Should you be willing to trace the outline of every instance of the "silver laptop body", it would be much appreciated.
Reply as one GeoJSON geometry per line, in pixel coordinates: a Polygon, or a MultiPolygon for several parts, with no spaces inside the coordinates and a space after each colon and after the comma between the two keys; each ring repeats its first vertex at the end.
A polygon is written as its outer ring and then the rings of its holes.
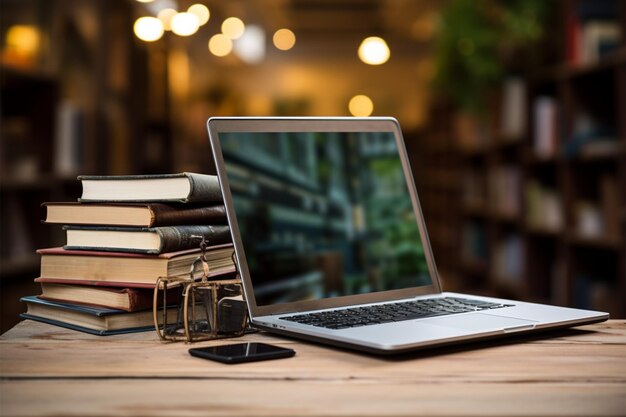
{"type": "Polygon", "coordinates": [[[392,118],[250,118],[220,117],[208,119],[209,137],[232,234],[238,267],[243,283],[252,325],[266,331],[373,353],[389,354],[466,341],[599,322],[608,319],[608,313],[463,294],[443,292],[428,238],[399,124],[392,118]],[[425,304],[442,298],[447,302],[469,301],[470,310],[395,321],[388,313],[398,303],[425,304]],[[347,315],[369,306],[386,313],[380,316],[389,318],[363,324],[322,325],[307,318],[332,315],[347,315]]]}

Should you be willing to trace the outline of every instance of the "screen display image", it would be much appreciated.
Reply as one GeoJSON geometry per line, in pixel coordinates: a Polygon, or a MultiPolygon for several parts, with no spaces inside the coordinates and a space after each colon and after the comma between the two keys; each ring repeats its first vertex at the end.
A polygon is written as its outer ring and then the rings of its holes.
{"type": "Polygon", "coordinates": [[[407,288],[431,284],[426,258],[393,132],[320,132],[281,132],[275,133],[221,132],[220,140],[240,233],[258,306],[407,288]]]}

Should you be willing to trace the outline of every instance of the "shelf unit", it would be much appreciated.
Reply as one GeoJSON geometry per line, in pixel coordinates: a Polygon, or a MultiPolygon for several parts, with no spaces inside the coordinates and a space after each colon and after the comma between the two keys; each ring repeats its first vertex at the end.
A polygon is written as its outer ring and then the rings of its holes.
{"type": "Polygon", "coordinates": [[[431,108],[429,117],[430,123],[426,131],[404,132],[404,137],[422,210],[425,220],[433,253],[441,279],[447,291],[462,291],[470,286],[459,279],[460,275],[455,267],[460,261],[459,252],[460,246],[457,234],[459,226],[459,207],[457,198],[461,190],[459,170],[460,155],[455,147],[450,123],[447,117],[452,106],[445,100],[437,100],[431,108]]]}
{"type": "MultiPolygon", "coordinates": [[[[458,225],[457,238],[460,244],[454,269],[462,282],[467,283],[475,292],[553,304],[609,311],[613,317],[626,317],[626,3],[615,2],[619,10],[616,20],[621,28],[622,37],[619,46],[594,62],[581,64],[569,62],[563,45],[564,55],[559,62],[549,64],[540,70],[523,76],[526,87],[523,109],[516,109],[526,115],[526,132],[510,137],[498,132],[503,107],[495,105],[486,121],[452,110],[446,113],[446,121],[434,120],[428,129],[435,132],[428,141],[443,141],[436,133],[441,125],[456,125],[456,130],[449,132],[455,144],[450,151],[459,161],[458,174],[460,189],[453,204],[460,208],[451,222],[458,225]],[[609,128],[590,138],[589,142],[602,142],[598,136],[606,136],[604,143],[588,146],[580,134],[598,127],[609,128]],[[551,112],[556,133],[549,138],[555,143],[545,143],[545,119],[551,112]]],[[[563,2],[558,24],[550,30],[550,37],[566,41],[567,20],[583,0],[563,2]]],[[[427,196],[435,190],[421,193],[427,196]]]]}
{"type": "Polygon", "coordinates": [[[162,54],[159,49],[136,40],[132,32],[135,5],[125,0],[102,2],[95,0],[61,2],[56,4],[43,0],[26,0],[7,4],[2,11],[2,27],[8,29],[0,34],[0,45],[6,45],[3,38],[14,24],[27,27],[44,40],[32,56],[18,57],[3,50],[0,62],[0,175],[0,229],[2,236],[0,247],[0,332],[5,331],[19,320],[18,315],[25,307],[18,301],[21,296],[36,294],[40,289],[31,281],[39,274],[39,258],[35,249],[63,245],[64,235],[60,227],[41,224],[41,203],[49,201],[75,201],[82,190],[76,176],[80,174],[126,174],[172,172],[168,118],[158,111],[167,105],[167,92],[156,98],[147,96],[154,83],[166,92],[165,58],[157,62],[150,57],[162,54]],[[158,132],[154,132],[155,120],[159,121],[158,132]]]}

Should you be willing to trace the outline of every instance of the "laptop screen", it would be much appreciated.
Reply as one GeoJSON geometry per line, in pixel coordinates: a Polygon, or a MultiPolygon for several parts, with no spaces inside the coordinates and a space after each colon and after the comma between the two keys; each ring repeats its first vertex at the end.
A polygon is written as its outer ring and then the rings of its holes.
{"type": "Polygon", "coordinates": [[[241,238],[258,306],[304,301],[414,287],[432,284],[422,242],[393,132],[251,132],[220,132],[219,139],[241,238]]]}

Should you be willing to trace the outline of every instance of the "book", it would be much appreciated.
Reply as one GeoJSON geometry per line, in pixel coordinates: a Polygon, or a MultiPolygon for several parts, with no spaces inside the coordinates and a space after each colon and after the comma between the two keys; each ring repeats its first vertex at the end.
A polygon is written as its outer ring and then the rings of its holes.
{"type": "Polygon", "coordinates": [[[140,227],[152,227],[178,225],[211,224],[227,224],[225,207],[221,204],[208,205],[204,204],[152,203],[91,203],[67,202],[47,202],[42,204],[43,211],[42,216],[42,222],[60,224],[93,225],[127,226],[140,227]]]}
{"type": "MultiPolygon", "coordinates": [[[[27,305],[27,313],[22,313],[20,317],[97,335],[110,335],[155,330],[152,309],[129,313],[122,310],[84,306],[67,303],[55,302],[41,299],[35,296],[29,296],[19,299],[27,305]]],[[[168,309],[168,323],[175,321],[179,306],[173,306],[168,309]]]]}
{"type": "Polygon", "coordinates": [[[526,113],[527,87],[523,79],[518,77],[508,77],[505,81],[503,86],[501,124],[500,129],[504,139],[510,141],[519,140],[526,132],[527,117],[526,113]]]}
{"type": "MultiPolygon", "coordinates": [[[[124,288],[110,287],[112,288],[84,285],[64,284],[44,281],[40,282],[42,293],[37,298],[51,301],[123,310],[129,312],[133,312],[152,308],[153,304],[153,290],[146,288],[124,288]]],[[[180,292],[180,288],[171,288],[167,296],[167,300],[178,300],[180,292]]]]}
{"type": "Polygon", "coordinates": [[[620,25],[614,21],[589,21],[584,24],[582,28],[580,47],[580,63],[593,63],[597,62],[604,56],[609,53],[618,49],[622,35],[620,25]]]}
{"type": "MultiPolygon", "coordinates": [[[[116,252],[76,250],[68,250],[59,247],[36,250],[41,257],[40,277],[34,281],[39,282],[74,283],[78,284],[141,288],[154,288],[156,282],[159,277],[189,274],[192,265],[201,253],[200,249],[164,253],[156,255],[116,252]]],[[[222,275],[236,271],[232,258],[233,249],[231,244],[212,246],[207,250],[206,257],[209,264],[211,277],[222,275]]],[[[193,274],[194,278],[200,278],[202,274],[202,269],[198,262],[193,274]]]]}
{"type": "Polygon", "coordinates": [[[122,252],[130,252],[154,254],[179,251],[198,247],[203,238],[211,245],[227,243],[231,241],[229,227],[225,225],[184,225],[180,226],[170,226],[147,228],[132,228],[93,226],[63,226],[66,233],[67,243],[64,247],[65,249],[92,250],[122,252]]]}
{"type": "Polygon", "coordinates": [[[533,103],[534,121],[534,151],[537,156],[546,158],[555,156],[557,151],[560,132],[558,122],[559,112],[558,103],[553,97],[547,96],[538,96],[533,103]]]}
{"type": "Polygon", "coordinates": [[[217,176],[204,174],[184,172],[175,174],[140,175],[118,176],[91,176],[83,175],[77,177],[83,188],[79,202],[179,202],[183,203],[198,202],[221,202],[222,198],[217,176]]]}
{"type": "Polygon", "coordinates": [[[54,140],[53,158],[53,166],[55,174],[59,176],[67,176],[74,175],[81,170],[83,158],[83,148],[85,125],[85,113],[80,107],[68,100],[61,100],[58,105],[56,117],[56,128],[54,140]]]}

